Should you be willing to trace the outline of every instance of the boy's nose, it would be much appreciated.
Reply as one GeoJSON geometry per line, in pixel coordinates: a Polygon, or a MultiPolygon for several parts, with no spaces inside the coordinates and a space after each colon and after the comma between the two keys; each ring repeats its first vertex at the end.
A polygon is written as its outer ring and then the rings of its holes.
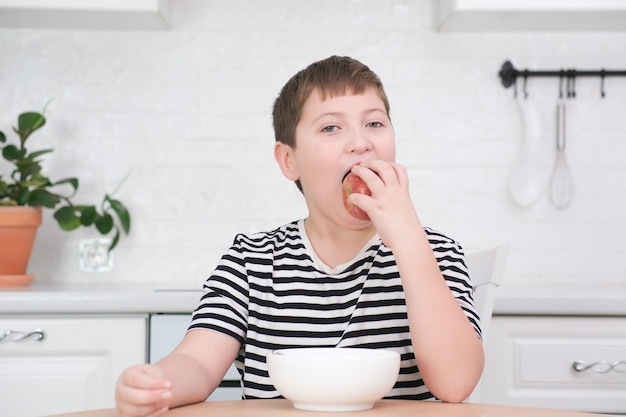
{"type": "Polygon", "coordinates": [[[348,145],[350,152],[360,153],[365,152],[371,149],[371,143],[364,134],[359,132],[355,132],[351,137],[351,139],[348,145]]]}

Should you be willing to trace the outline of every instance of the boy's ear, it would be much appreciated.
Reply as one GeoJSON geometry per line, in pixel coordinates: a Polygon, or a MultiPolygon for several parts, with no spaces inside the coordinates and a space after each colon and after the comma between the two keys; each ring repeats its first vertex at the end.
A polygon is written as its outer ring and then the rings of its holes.
{"type": "Polygon", "coordinates": [[[288,145],[282,142],[276,142],[274,149],[274,156],[277,163],[281,171],[286,178],[292,181],[295,181],[299,179],[299,175],[293,156],[293,149],[288,145]]]}

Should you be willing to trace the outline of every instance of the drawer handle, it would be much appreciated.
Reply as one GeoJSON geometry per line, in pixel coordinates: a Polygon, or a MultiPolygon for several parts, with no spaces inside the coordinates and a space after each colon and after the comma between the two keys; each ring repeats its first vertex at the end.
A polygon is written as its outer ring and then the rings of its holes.
{"type": "Polygon", "coordinates": [[[14,330],[0,331],[0,342],[20,342],[28,340],[39,341],[43,341],[45,337],[44,331],[39,329],[34,330],[29,332],[14,330]]]}
{"type": "Polygon", "coordinates": [[[578,360],[572,363],[572,368],[577,372],[583,372],[589,370],[597,373],[604,374],[612,371],[620,373],[626,373],[626,361],[622,360],[617,361],[613,362],[604,361],[600,361],[589,363],[582,361],[578,360]]]}

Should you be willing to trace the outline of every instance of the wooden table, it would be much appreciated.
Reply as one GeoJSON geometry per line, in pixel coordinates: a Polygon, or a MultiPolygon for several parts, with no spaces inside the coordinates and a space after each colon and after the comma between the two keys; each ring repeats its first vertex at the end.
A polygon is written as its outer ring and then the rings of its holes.
{"type": "MultiPolygon", "coordinates": [[[[239,400],[237,401],[210,401],[172,409],[161,416],[166,417],[318,417],[330,415],[337,417],[401,417],[405,416],[418,417],[591,417],[604,415],[561,410],[481,404],[453,404],[425,401],[397,400],[379,400],[372,409],[363,411],[330,413],[326,412],[304,411],[295,409],[288,400],[239,400]]],[[[63,414],[59,414],[54,417],[120,417],[115,409],[103,409],[63,414]]]]}

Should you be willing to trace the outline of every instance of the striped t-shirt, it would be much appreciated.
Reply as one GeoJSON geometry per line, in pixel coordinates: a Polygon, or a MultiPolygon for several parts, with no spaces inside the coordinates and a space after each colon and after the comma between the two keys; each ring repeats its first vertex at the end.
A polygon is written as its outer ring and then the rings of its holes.
{"type": "MultiPolygon", "coordinates": [[[[247,235],[239,234],[204,285],[205,292],[194,314],[189,329],[211,329],[232,336],[242,344],[236,363],[242,378],[243,397],[247,399],[281,397],[269,379],[265,356],[274,349],[298,347],[356,347],[390,349],[401,353],[401,367],[397,381],[387,398],[416,399],[432,399],[432,395],[422,381],[415,359],[410,337],[403,290],[397,266],[391,251],[376,234],[350,262],[331,268],[318,259],[306,234],[303,220],[298,220],[271,231],[247,235]]],[[[453,240],[428,228],[424,228],[443,275],[452,293],[479,335],[481,326],[473,304],[472,287],[463,258],[462,248],[453,240]]]]}

